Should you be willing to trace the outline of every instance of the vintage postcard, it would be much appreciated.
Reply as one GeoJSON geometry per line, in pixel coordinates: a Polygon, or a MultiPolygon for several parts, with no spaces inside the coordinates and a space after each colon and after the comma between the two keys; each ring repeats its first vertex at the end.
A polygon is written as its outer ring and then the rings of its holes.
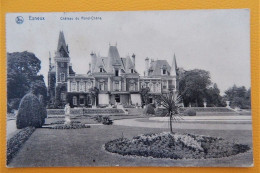
{"type": "Polygon", "coordinates": [[[6,159],[7,167],[83,167],[122,166],[145,167],[149,166],[164,167],[252,167],[253,163],[250,70],[250,11],[246,9],[230,9],[226,10],[131,11],[115,12],[25,13],[6,13],[7,95],[7,144],[6,159]]]}

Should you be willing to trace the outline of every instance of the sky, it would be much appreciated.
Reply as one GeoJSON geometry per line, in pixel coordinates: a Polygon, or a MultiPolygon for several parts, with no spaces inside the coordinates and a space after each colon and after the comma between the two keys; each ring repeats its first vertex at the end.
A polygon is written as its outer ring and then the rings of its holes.
{"type": "Polygon", "coordinates": [[[44,75],[46,83],[47,79],[49,53],[50,51],[52,59],[57,48],[58,37],[61,30],[64,32],[66,42],[69,47],[71,61],[74,71],[79,74],[83,74],[87,73],[91,58],[89,54],[93,51],[102,56],[107,56],[109,45],[117,45],[118,50],[121,57],[125,57],[134,53],[136,56],[136,69],[142,76],[145,66],[145,58],[148,57],[155,60],[160,59],[167,60],[171,66],[173,55],[176,55],[177,63],[178,67],[182,67],[186,70],[196,69],[203,69],[210,72],[212,82],[217,84],[222,94],[225,90],[234,85],[250,87],[250,11],[247,9],[229,9],[227,10],[192,10],[158,11],[94,12],[50,13],[8,13],[6,16],[6,48],[8,53],[27,51],[32,52],[42,61],[42,67],[40,73],[44,75]],[[25,21],[21,24],[17,24],[15,20],[17,16],[22,16],[25,21]],[[45,20],[29,20],[34,18],[39,17],[45,20]],[[69,19],[73,20],[64,20],[64,18],[69,19]]]}

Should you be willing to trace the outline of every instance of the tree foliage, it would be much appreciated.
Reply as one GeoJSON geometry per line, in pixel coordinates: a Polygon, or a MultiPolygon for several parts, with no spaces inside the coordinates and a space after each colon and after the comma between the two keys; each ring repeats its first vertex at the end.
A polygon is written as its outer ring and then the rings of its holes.
{"type": "Polygon", "coordinates": [[[39,87],[36,93],[34,94],[38,95],[40,94],[45,98],[44,102],[46,102],[47,96],[47,89],[43,79],[43,76],[39,75],[37,75],[41,68],[41,61],[32,53],[25,51],[21,52],[7,53],[7,90],[8,106],[12,109],[18,109],[17,104],[12,104],[17,106],[11,106],[9,105],[15,100],[18,100],[22,98],[26,93],[30,92],[32,88],[37,88],[38,85],[39,87]]]}
{"type": "Polygon", "coordinates": [[[140,92],[142,103],[142,105],[148,105],[149,103],[149,98],[150,94],[149,91],[150,93],[150,88],[148,87],[144,87],[146,88],[141,88],[140,92]]]}
{"type": "Polygon", "coordinates": [[[92,104],[98,105],[98,99],[99,89],[96,87],[92,88],[90,88],[89,91],[91,95],[91,96],[92,101],[93,99],[92,104]]]}
{"type": "Polygon", "coordinates": [[[206,96],[207,90],[211,84],[210,73],[207,71],[199,69],[193,69],[195,70],[186,71],[180,76],[179,87],[179,92],[183,100],[185,106],[188,106],[190,103],[195,105],[196,106],[202,106],[203,104],[203,100],[206,96]]]}
{"type": "Polygon", "coordinates": [[[179,110],[180,106],[181,98],[176,92],[170,91],[170,92],[166,94],[162,94],[158,97],[157,98],[158,102],[160,102],[165,109],[166,107],[167,112],[168,112],[166,116],[169,116],[170,126],[170,132],[173,133],[172,126],[172,122],[173,120],[177,121],[180,116],[177,114],[179,114],[179,110]]]}
{"type": "Polygon", "coordinates": [[[231,101],[230,102],[230,106],[234,108],[237,107],[244,109],[250,109],[251,107],[251,91],[250,87],[248,90],[244,87],[246,86],[237,87],[236,85],[232,85],[234,86],[225,91],[225,97],[224,95],[225,100],[231,101]]]}

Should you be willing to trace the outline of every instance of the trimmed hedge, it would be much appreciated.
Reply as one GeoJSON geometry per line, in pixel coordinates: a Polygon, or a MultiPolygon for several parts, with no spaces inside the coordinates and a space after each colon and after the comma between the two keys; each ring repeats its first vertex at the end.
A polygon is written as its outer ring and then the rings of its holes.
{"type": "Polygon", "coordinates": [[[26,127],[16,134],[11,138],[7,141],[7,165],[9,164],[12,159],[16,154],[25,142],[31,135],[35,130],[35,128],[33,127],[26,127]]]}
{"type": "Polygon", "coordinates": [[[185,110],[183,113],[184,116],[196,116],[196,111],[194,109],[190,108],[190,109],[185,110]]]}
{"type": "MultiPolygon", "coordinates": [[[[85,108],[84,111],[84,115],[91,114],[115,114],[120,113],[124,114],[124,111],[122,109],[108,108],[93,109],[91,108],[85,108]]],[[[65,114],[64,109],[48,109],[47,111],[48,115],[63,115],[65,114]]],[[[71,114],[75,115],[79,114],[77,115],[82,115],[83,113],[83,109],[81,108],[75,108],[71,109],[71,114]]]]}
{"type": "Polygon", "coordinates": [[[44,123],[47,116],[47,112],[46,110],[35,95],[31,93],[27,93],[22,99],[20,103],[16,121],[16,125],[18,129],[22,129],[22,128],[31,126],[32,127],[37,127],[35,128],[41,127],[44,123]]]}

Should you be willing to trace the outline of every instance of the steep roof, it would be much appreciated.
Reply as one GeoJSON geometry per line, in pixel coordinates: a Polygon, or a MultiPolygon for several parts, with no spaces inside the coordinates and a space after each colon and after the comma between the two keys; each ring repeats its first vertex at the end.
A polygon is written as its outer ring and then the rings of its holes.
{"type": "Polygon", "coordinates": [[[66,53],[68,54],[69,53],[67,45],[65,39],[63,31],[60,31],[59,36],[57,50],[58,52],[63,48],[66,53]]]}
{"type": "Polygon", "coordinates": [[[125,69],[126,73],[131,73],[131,69],[134,69],[134,65],[130,57],[128,56],[127,55],[125,65],[125,69]]]}
{"type": "Polygon", "coordinates": [[[177,74],[177,65],[175,53],[173,57],[172,64],[170,73],[172,76],[176,76],[177,74]]]}
{"type": "Polygon", "coordinates": [[[161,74],[161,69],[164,68],[167,70],[168,74],[170,74],[171,67],[170,66],[166,60],[157,60],[153,62],[151,62],[149,70],[149,76],[160,76],[161,74]]]}
{"type": "Polygon", "coordinates": [[[107,65],[106,67],[107,61],[108,58],[106,57],[97,57],[96,55],[96,64],[95,62],[94,67],[92,73],[94,73],[101,72],[99,71],[100,67],[103,67],[106,72],[107,70],[107,65]]]}

